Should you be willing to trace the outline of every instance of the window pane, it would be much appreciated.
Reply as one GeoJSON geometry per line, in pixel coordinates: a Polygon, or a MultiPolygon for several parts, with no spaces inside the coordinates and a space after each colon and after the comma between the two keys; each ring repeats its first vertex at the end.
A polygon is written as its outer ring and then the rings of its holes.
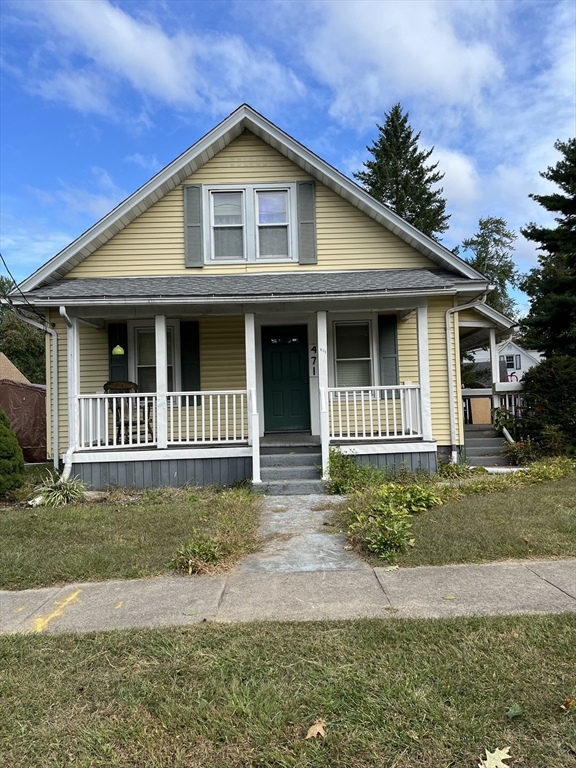
{"type": "Polygon", "coordinates": [[[351,360],[349,361],[342,361],[337,363],[337,387],[359,387],[371,385],[370,364],[370,360],[351,360]]]}
{"type": "Polygon", "coordinates": [[[138,330],[137,336],[138,340],[138,365],[155,365],[155,334],[154,330],[138,330]]]}
{"type": "Polygon", "coordinates": [[[288,256],[288,234],[287,227],[259,227],[259,256],[263,258],[270,257],[288,256]]]}
{"type": "Polygon", "coordinates": [[[370,358],[369,326],[368,323],[358,323],[354,324],[336,324],[336,355],[338,360],[342,359],[357,358],[370,358]]]}
{"type": "Polygon", "coordinates": [[[228,225],[240,225],[243,223],[242,212],[242,193],[238,192],[232,192],[228,193],[213,193],[214,224],[217,226],[228,225]]]}
{"type": "Polygon", "coordinates": [[[140,392],[156,392],[156,367],[143,367],[138,369],[138,386],[140,392]]]}
{"type": "Polygon", "coordinates": [[[244,259],[243,244],[243,231],[241,227],[237,228],[230,227],[221,229],[219,228],[214,228],[214,259],[227,260],[244,259]]]}
{"type": "Polygon", "coordinates": [[[258,192],[259,224],[287,224],[287,192],[282,192],[271,191],[269,192],[258,192]]]}

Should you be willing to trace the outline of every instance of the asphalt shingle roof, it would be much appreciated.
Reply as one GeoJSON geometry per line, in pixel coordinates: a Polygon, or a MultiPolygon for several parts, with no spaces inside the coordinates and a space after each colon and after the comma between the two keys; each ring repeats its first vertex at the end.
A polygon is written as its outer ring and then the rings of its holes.
{"type": "Polygon", "coordinates": [[[208,298],[212,297],[238,299],[275,297],[282,296],[322,296],[436,290],[452,287],[457,282],[467,282],[459,276],[444,270],[416,269],[398,269],[345,272],[326,272],[225,275],[190,275],[163,277],[101,278],[66,279],[35,289],[27,294],[28,298],[38,303],[42,300],[66,299],[161,298],[208,298]]]}

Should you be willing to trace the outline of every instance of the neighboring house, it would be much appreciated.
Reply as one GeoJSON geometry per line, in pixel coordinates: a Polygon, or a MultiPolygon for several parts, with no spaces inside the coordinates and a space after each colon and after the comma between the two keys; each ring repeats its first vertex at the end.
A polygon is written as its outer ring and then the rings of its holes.
{"type": "Polygon", "coordinates": [[[0,380],[6,380],[24,383],[29,383],[29,380],[24,375],[9,359],[4,353],[0,352],[0,380]]]}
{"type": "MultiPolygon", "coordinates": [[[[498,344],[496,348],[498,358],[499,382],[517,382],[522,381],[526,372],[542,361],[543,355],[535,350],[526,350],[510,339],[498,344]]],[[[481,349],[473,351],[473,356],[479,371],[485,370],[490,371],[490,351],[481,349]]],[[[490,384],[490,373],[488,373],[488,384],[490,384]]]]}
{"type": "MultiPolygon", "coordinates": [[[[49,376],[49,443],[90,486],[233,482],[247,477],[260,482],[260,444],[270,433],[302,433],[321,445],[323,471],[327,471],[329,446],[339,445],[376,463],[436,469],[438,456],[455,456],[464,439],[459,373],[460,343],[478,345],[509,332],[513,322],[483,304],[489,281],[460,258],[410,225],[247,105],[243,105],[98,223],[20,285],[26,300],[42,311],[56,332],[47,337],[51,365],[58,364],[56,380],[49,376]]],[[[11,294],[14,305],[25,301],[20,294],[11,294]]]]}

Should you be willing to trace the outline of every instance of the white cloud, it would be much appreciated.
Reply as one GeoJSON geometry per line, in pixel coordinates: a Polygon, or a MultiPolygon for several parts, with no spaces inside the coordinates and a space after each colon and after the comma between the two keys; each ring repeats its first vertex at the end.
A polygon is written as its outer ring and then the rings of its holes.
{"type": "Polygon", "coordinates": [[[155,173],[162,167],[155,155],[145,156],[139,153],[135,153],[124,158],[124,162],[132,163],[137,165],[148,171],[155,173]]]}
{"type": "Polygon", "coordinates": [[[267,108],[279,102],[289,102],[303,95],[304,87],[290,69],[279,63],[271,51],[261,46],[250,46],[238,35],[213,33],[197,34],[182,30],[170,35],[150,16],[136,18],[107,0],[60,0],[56,2],[46,0],[20,6],[21,11],[34,13],[36,19],[45,25],[45,34],[57,41],[63,41],[63,47],[56,45],[57,55],[53,55],[54,44],[45,43],[42,64],[35,60],[34,76],[27,87],[48,99],[58,99],[83,112],[90,111],[101,114],[107,110],[112,115],[118,108],[115,104],[118,89],[127,83],[144,98],[179,109],[194,109],[214,114],[235,108],[240,101],[252,99],[267,108]],[[75,57],[89,60],[89,64],[77,69],[75,57]]]}
{"type": "Polygon", "coordinates": [[[68,232],[51,229],[50,225],[41,220],[28,221],[24,220],[19,221],[14,216],[4,214],[1,219],[0,234],[0,249],[17,281],[21,281],[27,275],[61,250],[70,243],[73,238],[68,232]]]}
{"type": "Polygon", "coordinates": [[[422,97],[439,105],[463,105],[474,107],[484,90],[492,88],[502,75],[502,65],[495,53],[485,41],[483,33],[492,20],[492,3],[482,5],[488,12],[481,16],[468,6],[477,4],[454,2],[416,1],[408,3],[395,0],[380,2],[326,0],[312,6],[316,23],[304,25],[300,36],[301,52],[318,80],[331,89],[334,97],[329,111],[334,118],[345,124],[361,127],[381,116],[383,105],[391,105],[394,101],[422,97]],[[472,15],[475,23],[469,23],[472,15]]]}
{"type": "Polygon", "coordinates": [[[128,193],[118,186],[107,171],[99,167],[93,167],[91,170],[94,181],[93,185],[88,188],[82,188],[60,180],[60,188],[53,190],[47,190],[31,187],[26,187],[44,206],[60,206],[65,205],[67,214],[79,214],[88,216],[91,221],[97,220],[108,213],[127,197],[128,193]]]}

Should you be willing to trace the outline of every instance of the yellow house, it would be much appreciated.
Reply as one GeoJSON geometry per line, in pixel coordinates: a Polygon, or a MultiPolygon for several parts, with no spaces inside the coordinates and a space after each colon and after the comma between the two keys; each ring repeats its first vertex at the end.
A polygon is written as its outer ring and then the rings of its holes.
{"type": "Polygon", "coordinates": [[[281,460],[282,455],[305,454],[327,474],[329,447],[337,445],[371,463],[436,469],[438,457],[455,458],[464,438],[459,376],[460,338],[474,344],[509,328],[513,323],[484,305],[489,281],[457,256],[410,225],[250,107],[243,105],[111,212],[22,283],[12,303],[28,301],[45,314],[47,328],[49,444],[68,469],[92,486],[229,483],[245,478],[293,489],[282,480],[301,481],[300,488],[316,489],[319,482],[296,460],[281,460]]]}

